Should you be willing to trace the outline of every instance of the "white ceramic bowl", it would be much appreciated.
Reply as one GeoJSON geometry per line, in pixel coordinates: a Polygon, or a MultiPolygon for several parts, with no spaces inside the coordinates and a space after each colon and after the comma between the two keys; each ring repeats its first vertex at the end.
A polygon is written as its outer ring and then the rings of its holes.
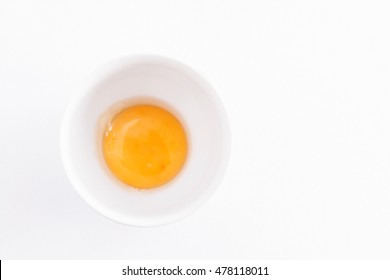
{"type": "Polygon", "coordinates": [[[150,226],[168,223],[185,216],[201,205],[216,189],[222,177],[227,165],[230,146],[230,135],[227,117],[222,104],[214,90],[205,79],[189,67],[170,59],[153,56],[123,57],[104,66],[82,84],[66,111],[61,129],[61,153],[66,172],[74,188],[89,205],[108,218],[124,224],[139,226],[150,226]],[[104,163],[99,139],[102,139],[102,123],[107,113],[118,109],[118,104],[130,104],[148,103],[162,106],[174,113],[186,129],[189,142],[188,157],[182,170],[172,181],[161,187],[150,190],[141,191],[123,184],[113,176],[104,163]]]}

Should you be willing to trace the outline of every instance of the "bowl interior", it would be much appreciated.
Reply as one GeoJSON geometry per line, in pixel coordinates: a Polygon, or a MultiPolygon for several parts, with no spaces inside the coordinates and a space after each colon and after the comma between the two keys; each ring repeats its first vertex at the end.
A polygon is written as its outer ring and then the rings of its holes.
{"type": "Polygon", "coordinates": [[[62,134],[62,152],[66,171],[75,188],[90,205],[104,215],[119,222],[134,225],[150,225],[166,223],[181,217],[193,210],[215,189],[226,166],[229,138],[226,116],[220,102],[211,87],[196,72],[181,64],[168,59],[152,57],[139,57],[137,58],[125,59],[112,63],[97,73],[86,82],[68,109],[65,117],[62,134]],[[141,191],[123,184],[113,176],[104,163],[100,144],[105,119],[113,112],[135,104],[154,104],[168,109],[181,121],[186,130],[189,143],[189,148],[187,160],[181,172],[169,183],[159,188],[141,191]]]}

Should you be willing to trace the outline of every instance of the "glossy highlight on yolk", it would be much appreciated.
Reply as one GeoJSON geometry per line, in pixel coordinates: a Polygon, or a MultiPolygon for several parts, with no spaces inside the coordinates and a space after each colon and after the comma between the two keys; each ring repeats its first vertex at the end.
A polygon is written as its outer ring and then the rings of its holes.
{"type": "Polygon", "coordinates": [[[103,137],[103,155],[108,167],[115,176],[121,181],[130,186],[142,189],[147,189],[160,186],[170,181],[177,175],[184,165],[187,155],[187,138],[184,130],[181,124],[174,115],[162,108],[152,105],[137,105],[128,108],[122,111],[107,125],[103,137]]]}

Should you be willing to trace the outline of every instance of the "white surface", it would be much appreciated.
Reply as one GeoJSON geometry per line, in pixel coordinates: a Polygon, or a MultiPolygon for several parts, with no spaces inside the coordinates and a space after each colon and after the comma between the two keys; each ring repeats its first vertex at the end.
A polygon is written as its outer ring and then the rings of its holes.
{"type": "Polygon", "coordinates": [[[197,73],[187,66],[174,60],[156,56],[126,56],[102,66],[82,84],[66,110],[61,129],[61,155],[67,175],[75,188],[87,203],[105,216],[121,223],[136,226],[152,226],[166,224],[189,215],[211,197],[217,188],[226,170],[230,148],[230,133],[226,113],[220,100],[211,86],[197,73]],[[140,191],[130,187],[116,179],[105,164],[100,141],[107,126],[112,122],[112,118],[125,108],[139,104],[151,104],[165,108],[177,116],[186,130],[188,146],[187,158],[181,171],[173,180],[159,188],[140,191]]]}
{"type": "Polygon", "coordinates": [[[388,30],[390,24],[387,1],[173,1],[2,1],[0,6],[0,116],[2,121],[0,143],[0,258],[350,258],[390,258],[390,135],[389,84],[390,46],[388,30]],[[66,179],[60,160],[58,145],[60,117],[72,95],[72,87],[98,66],[118,56],[139,53],[151,53],[173,57],[201,71],[220,94],[230,118],[233,139],[231,161],[223,183],[209,202],[193,215],[177,223],[157,228],[134,228],[114,223],[98,214],[82,201],[66,179]]]}

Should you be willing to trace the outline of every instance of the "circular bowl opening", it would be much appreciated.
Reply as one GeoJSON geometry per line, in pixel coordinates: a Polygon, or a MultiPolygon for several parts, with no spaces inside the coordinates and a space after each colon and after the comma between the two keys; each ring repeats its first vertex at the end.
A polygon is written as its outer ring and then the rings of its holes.
{"type": "Polygon", "coordinates": [[[222,178],[227,165],[230,146],[230,137],[227,117],[221,102],[215,92],[205,79],[189,67],[170,59],[152,56],[138,56],[119,59],[101,68],[82,84],[66,111],[63,122],[61,134],[61,152],[66,172],[74,188],[89,205],[105,216],[120,223],[137,226],[150,226],[168,223],[185,216],[193,211],[213,193],[222,178]],[[179,174],[171,181],[160,187],[149,190],[139,190],[123,184],[111,174],[102,158],[101,143],[102,131],[106,119],[114,112],[136,104],[149,104],[163,107],[175,115],[183,125],[186,131],[189,144],[186,162],[179,174]]]}

